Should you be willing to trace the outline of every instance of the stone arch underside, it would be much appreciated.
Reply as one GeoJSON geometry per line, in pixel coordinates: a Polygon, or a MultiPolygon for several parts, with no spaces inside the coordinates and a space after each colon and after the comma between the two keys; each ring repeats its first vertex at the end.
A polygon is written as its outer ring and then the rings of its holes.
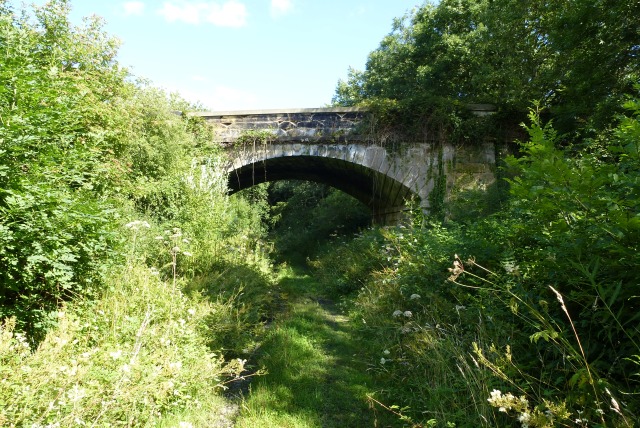
{"type": "Polygon", "coordinates": [[[231,194],[264,182],[293,179],[313,181],[330,185],[352,196],[370,208],[376,221],[385,222],[395,217],[405,209],[405,201],[415,194],[411,189],[401,182],[380,171],[362,164],[338,158],[308,155],[299,155],[295,156],[286,156],[268,157],[264,159],[239,162],[229,169],[229,188],[231,194]]]}

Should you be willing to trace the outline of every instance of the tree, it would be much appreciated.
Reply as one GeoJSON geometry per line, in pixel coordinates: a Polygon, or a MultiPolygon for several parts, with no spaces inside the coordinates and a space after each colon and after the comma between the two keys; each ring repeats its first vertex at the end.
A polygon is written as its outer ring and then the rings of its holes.
{"type": "Polygon", "coordinates": [[[33,22],[27,14],[17,15],[3,2],[0,8],[0,43],[2,50],[0,62],[0,211],[0,318],[17,315],[22,328],[34,333],[41,332],[48,322],[47,314],[62,300],[78,294],[89,294],[99,287],[105,263],[115,249],[114,210],[107,201],[109,177],[116,175],[113,165],[115,133],[109,129],[115,99],[126,91],[125,73],[114,60],[118,41],[103,35],[99,19],[88,20],[82,28],[73,28],[68,20],[69,5],[67,1],[57,0],[35,9],[33,22]]]}
{"type": "Polygon", "coordinates": [[[622,99],[640,79],[640,23],[634,18],[640,14],[640,3],[636,0],[571,1],[465,0],[444,0],[436,5],[426,3],[400,19],[395,19],[392,31],[370,55],[364,71],[350,70],[348,80],[338,82],[334,103],[346,105],[364,103],[391,106],[415,118],[435,109],[444,110],[452,123],[460,119],[460,114],[450,114],[467,103],[494,103],[505,118],[520,122],[533,101],[539,101],[555,119],[556,128],[563,134],[593,127],[603,129],[619,109],[622,99]]]}

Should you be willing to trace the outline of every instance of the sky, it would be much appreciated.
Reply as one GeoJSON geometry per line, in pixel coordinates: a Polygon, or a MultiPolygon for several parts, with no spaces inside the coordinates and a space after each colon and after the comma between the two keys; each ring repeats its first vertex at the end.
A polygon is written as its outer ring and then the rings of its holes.
{"type": "Polygon", "coordinates": [[[369,53],[378,47],[383,37],[391,31],[394,18],[402,16],[425,1],[420,0],[106,0],[72,0],[71,21],[79,25],[83,16],[98,15],[106,20],[105,30],[122,41],[117,61],[138,77],[149,79],[153,85],[171,92],[177,92],[184,98],[214,111],[322,107],[330,103],[339,79],[346,79],[349,67],[363,71],[369,53]]]}

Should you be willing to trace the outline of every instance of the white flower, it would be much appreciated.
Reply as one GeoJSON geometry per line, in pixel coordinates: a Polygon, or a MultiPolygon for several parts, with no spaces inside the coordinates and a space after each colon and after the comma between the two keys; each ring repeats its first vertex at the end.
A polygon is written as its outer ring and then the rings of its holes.
{"type": "Polygon", "coordinates": [[[399,310],[395,310],[392,315],[394,317],[398,317],[402,315],[403,313],[403,312],[399,310]]]}
{"type": "Polygon", "coordinates": [[[383,356],[380,360],[380,364],[384,365],[386,362],[386,360],[383,356]]]}
{"type": "Polygon", "coordinates": [[[179,428],[193,428],[193,425],[189,422],[180,422],[179,424],[179,428]]]}
{"type": "Polygon", "coordinates": [[[82,388],[77,384],[75,384],[73,388],[69,391],[68,390],[66,394],[69,399],[74,403],[79,401],[86,396],[86,390],[82,388]]]}
{"type": "Polygon", "coordinates": [[[414,300],[419,299],[422,297],[418,294],[413,294],[410,296],[410,300],[414,300]]]}
{"type": "Polygon", "coordinates": [[[177,371],[181,369],[182,365],[181,361],[177,361],[179,362],[173,362],[169,363],[169,369],[172,371],[177,371]]]}
{"type": "Polygon", "coordinates": [[[121,357],[122,353],[122,351],[120,350],[116,350],[118,351],[112,352],[111,351],[110,356],[115,360],[119,359],[121,357]]]}
{"type": "Polygon", "coordinates": [[[386,349],[383,351],[384,356],[385,355],[389,355],[390,353],[390,351],[386,349]]]}
{"type": "Polygon", "coordinates": [[[136,230],[137,230],[142,227],[146,228],[150,228],[150,224],[148,222],[144,221],[137,220],[126,224],[125,227],[129,229],[136,230]]]}
{"type": "Polygon", "coordinates": [[[188,314],[192,316],[195,315],[196,311],[195,309],[191,308],[187,310],[188,314]]]}
{"type": "Polygon", "coordinates": [[[500,390],[494,389],[490,394],[490,398],[486,399],[491,403],[492,403],[501,398],[502,394],[500,390]]]}
{"type": "Polygon", "coordinates": [[[412,312],[410,311],[405,311],[403,314],[405,317],[410,318],[412,317],[412,312]]]}
{"type": "Polygon", "coordinates": [[[182,254],[189,257],[193,256],[193,254],[187,251],[183,251],[182,254]]]}
{"type": "Polygon", "coordinates": [[[530,420],[530,415],[528,412],[524,412],[519,415],[517,419],[518,419],[519,422],[523,423],[523,428],[524,426],[524,424],[528,423],[530,420]]]}

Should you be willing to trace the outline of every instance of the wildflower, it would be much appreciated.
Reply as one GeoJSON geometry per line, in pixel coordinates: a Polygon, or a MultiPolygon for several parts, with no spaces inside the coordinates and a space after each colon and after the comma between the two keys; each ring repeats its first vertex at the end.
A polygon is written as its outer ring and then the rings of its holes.
{"type": "Polygon", "coordinates": [[[195,315],[196,311],[195,309],[191,308],[187,310],[188,314],[192,316],[195,315]]]}
{"type": "Polygon", "coordinates": [[[380,359],[380,364],[384,365],[385,364],[387,360],[383,357],[380,359]]]}
{"type": "Polygon", "coordinates": [[[169,366],[168,366],[171,371],[177,371],[181,369],[182,365],[181,361],[177,361],[179,362],[173,362],[169,363],[169,366]]]}
{"type": "Polygon", "coordinates": [[[415,293],[410,296],[410,300],[414,300],[419,299],[422,297],[419,294],[415,294],[415,293]]]}
{"type": "Polygon", "coordinates": [[[528,422],[530,421],[531,417],[531,415],[527,412],[523,412],[518,416],[517,420],[522,424],[522,428],[527,428],[528,426],[528,422]]]}
{"type": "Polygon", "coordinates": [[[500,390],[494,389],[490,394],[490,398],[486,401],[488,401],[491,403],[501,398],[502,394],[500,390]]]}
{"type": "Polygon", "coordinates": [[[179,422],[179,428],[193,428],[193,425],[189,422],[181,422],[183,421],[179,422]]]}
{"type": "Polygon", "coordinates": [[[402,314],[407,318],[411,318],[412,316],[412,312],[410,311],[406,311],[402,314]]]}
{"type": "Polygon", "coordinates": [[[73,388],[69,391],[66,394],[69,399],[74,403],[79,401],[86,396],[86,390],[82,388],[77,384],[75,384],[73,388]]]}
{"type": "Polygon", "coordinates": [[[392,315],[392,316],[397,318],[398,317],[402,315],[403,313],[403,312],[399,310],[395,310],[392,315]]]}
{"type": "Polygon", "coordinates": [[[389,355],[390,353],[390,351],[386,349],[383,351],[384,356],[385,355],[389,355]]]}
{"type": "Polygon", "coordinates": [[[193,256],[193,254],[187,251],[183,251],[182,254],[189,257],[193,256]]]}
{"type": "Polygon", "coordinates": [[[177,246],[174,247],[170,250],[175,253],[176,253],[180,252],[180,248],[177,246]]]}
{"type": "Polygon", "coordinates": [[[150,228],[151,227],[149,223],[145,221],[136,220],[126,224],[125,227],[129,229],[136,230],[140,229],[142,227],[146,228],[150,228]]]}
{"type": "Polygon", "coordinates": [[[122,352],[120,349],[114,352],[111,352],[110,355],[114,360],[116,360],[120,358],[122,354],[122,352]]]}

